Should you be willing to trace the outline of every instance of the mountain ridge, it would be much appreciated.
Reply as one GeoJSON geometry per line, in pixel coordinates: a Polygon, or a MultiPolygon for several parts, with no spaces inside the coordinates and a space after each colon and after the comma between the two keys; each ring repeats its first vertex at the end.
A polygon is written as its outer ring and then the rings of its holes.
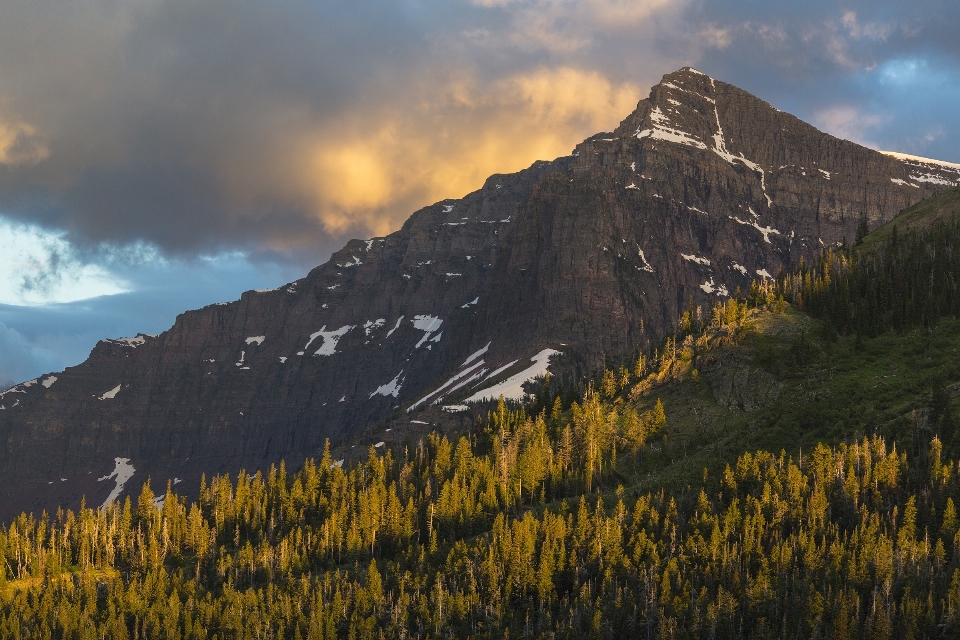
{"type": "MultiPolygon", "coordinates": [[[[477,192],[422,208],[388,237],[352,241],[301,279],[269,292],[245,292],[239,300],[185,312],[160,336],[100,342],[82,365],[14,387],[0,396],[0,515],[76,503],[84,493],[91,502],[103,500],[114,489],[103,478],[126,458],[140,477],[193,479],[317,453],[326,438],[340,441],[395,411],[407,408],[451,379],[475,383],[509,363],[500,378],[516,374],[547,349],[561,351],[590,369],[655,345],[691,300],[701,306],[748,288],[755,277],[771,278],[803,257],[810,261],[824,246],[852,238],[861,213],[875,226],[942,186],[925,180],[914,165],[823,133],[743,91],[687,68],[665,76],[612,133],[596,134],[578,145],[571,156],[534,164],[517,174],[493,174],[477,192]],[[468,362],[486,343],[488,351],[468,362]]],[[[943,167],[924,170],[942,181],[960,182],[960,170],[943,167]]]]}

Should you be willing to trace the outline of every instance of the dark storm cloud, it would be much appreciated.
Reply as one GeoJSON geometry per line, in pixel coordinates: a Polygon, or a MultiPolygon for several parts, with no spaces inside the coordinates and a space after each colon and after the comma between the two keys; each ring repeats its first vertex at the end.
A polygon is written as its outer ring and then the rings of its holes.
{"type": "Polygon", "coordinates": [[[11,2],[4,5],[0,34],[0,145],[5,127],[17,130],[16,144],[9,144],[9,161],[0,165],[3,210],[25,219],[72,230],[89,239],[123,241],[143,237],[173,250],[256,244],[268,236],[282,244],[305,235],[324,242],[320,223],[296,189],[284,189],[278,172],[290,169],[284,147],[352,104],[359,94],[395,84],[412,59],[424,56],[423,21],[430,13],[414,14],[401,4],[369,1],[246,3],[220,1],[119,3],[94,0],[68,3],[11,2]]]}

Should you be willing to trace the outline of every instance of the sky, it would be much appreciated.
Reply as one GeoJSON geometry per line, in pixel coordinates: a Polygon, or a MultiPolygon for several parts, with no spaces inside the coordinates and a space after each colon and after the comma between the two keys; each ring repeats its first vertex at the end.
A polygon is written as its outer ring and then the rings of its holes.
{"type": "Polygon", "coordinates": [[[274,287],[302,276],[348,240],[389,234],[422,205],[472,192],[492,173],[506,173],[566,154],[588,135],[613,129],[665,74],[689,65],[750,92],[832,134],[874,147],[960,163],[960,4],[954,0],[803,2],[775,0],[279,0],[268,3],[172,0],[5,0],[0,28],[0,388],[81,362],[100,338],[162,332],[184,310],[239,297],[244,290],[274,287]]]}

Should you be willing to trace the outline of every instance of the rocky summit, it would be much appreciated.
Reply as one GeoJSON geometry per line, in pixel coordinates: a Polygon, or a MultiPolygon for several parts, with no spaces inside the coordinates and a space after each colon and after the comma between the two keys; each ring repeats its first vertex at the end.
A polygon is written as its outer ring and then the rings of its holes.
{"type": "Polygon", "coordinates": [[[862,214],[873,229],[921,199],[960,181],[960,165],[872,150],[826,134],[738,88],[687,67],[664,77],[613,132],[597,134],[578,145],[572,154],[513,174],[491,176],[479,191],[420,209],[389,237],[352,241],[304,278],[272,291],[248,291],[240,300],[186,312],[162,335],[100,341],[84,363],[16,386],[0,394],[0,516],[78,506],[83,495],[90,505],[125,496],[150,477],[158,494],[168,482],[193,490],[202,474],[234,473],[318,455],[326,439],[341,443],[390,416],[406,416],[395,424],[409,423],[425,407],[445,406],[453,411],[485,398],[523,395],[523,381],[545,372],[558,352],[589,368],[628,357],[659,342],[689,303],[707,308],[758,280],[772,278],[801,259],[812,260],[826,246],[853,239],[862,214]]]}

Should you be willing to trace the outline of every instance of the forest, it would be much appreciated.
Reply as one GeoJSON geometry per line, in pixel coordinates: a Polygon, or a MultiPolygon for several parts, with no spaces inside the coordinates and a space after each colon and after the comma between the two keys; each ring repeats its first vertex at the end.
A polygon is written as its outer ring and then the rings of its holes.
{"type": "MultiPolygon", "coordinates": [[[[960,636],[960,466],[935,430],[919,446],[903,447],[896,439],[863,430],[801,451],[750,450],[702,469],[695,480],[641,491],[629,472],[666,449],[672,407],[656,398],[658,386],[684,358],[695,363],[717,345],[743,339],[750,307],[781,314],[789,304],[820,319],[825,337],[931,328],[942,318],[957,317],[960,224],[950,223],[825,252],[820,262],[783,275],[775,284],[756,284],[745,298],[720,304],[706,314],[691,308],[662,346],[629,365],[609,369],[572,391],[547,377],[528,405],[498,403],[478,418],[470,432],[454,436],[436,433],[403,450],[370,447],[365,460],[339,464],[329,452],[289,473],[284,463],[265,472],[202,480],[197,501],[187,501],[172,489],[144,486],[138,497],[108,507],[20,517],[0,530],[0,638],[935,638],[960,636]]],[[[945,426],[956,418],[944,387],[929,400],[932,418],[945,426]]],[[[803,362],[805,342],[797,341],[794,357],[803,362]]]]}

